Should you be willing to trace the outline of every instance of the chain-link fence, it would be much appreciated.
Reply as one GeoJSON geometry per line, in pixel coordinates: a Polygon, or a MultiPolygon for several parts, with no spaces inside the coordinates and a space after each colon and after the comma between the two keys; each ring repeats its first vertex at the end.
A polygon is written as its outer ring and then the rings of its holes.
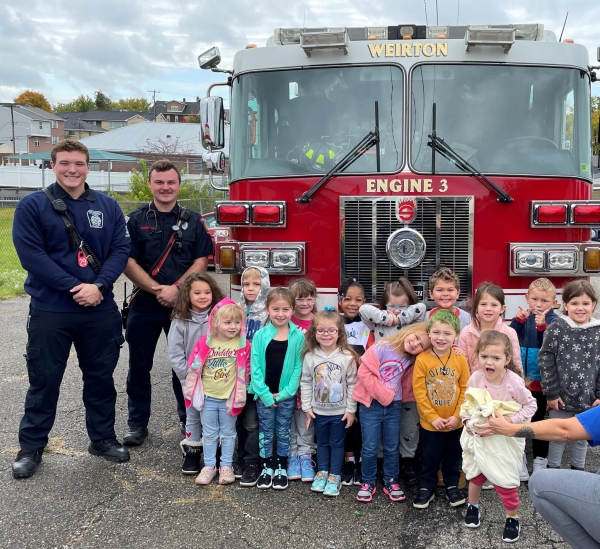
{"type": "MultiPolygon", "coordinates": [[[[24,295],[23,286],[26,274],[22,268],[14,247],[12,239],[12,230],[14,214],[18,201],[17,199],[0,199],[0,299],[20,295],[24,295]]],[[[207,198],[179,200],[180,204],[191,210],[204,214],[214,211],[215,201],[223,198],[215,196],[207,198]]],[[[120,201],[119,203],[124,213],[128,214],[146,202],[132,201],[120,201]]]]}

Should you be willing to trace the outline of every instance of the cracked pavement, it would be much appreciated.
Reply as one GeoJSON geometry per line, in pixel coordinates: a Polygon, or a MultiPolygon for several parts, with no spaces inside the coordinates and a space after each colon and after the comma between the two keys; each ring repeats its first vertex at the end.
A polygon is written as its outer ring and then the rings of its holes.
{"type": "MultiPolygon", "coordinates": [[[[360,504],[354,500],[358,487],[343,487],[339,498],[327,498],[310,492],[310,485],[293,481],[289,489],[280,492],[241,488],[237,485],[196,487],[193,478],[181,475],[180,437],[164,338],[159,344],[153,371],[153,411],[149,427],[150,435],[143,446],[131,450],[131,461],[125,464],[110,463],[88,454],[80,376],[75,357],[71,356],[62,387],[57,416],[50,443],[37,474],[28,480],[13,480],[10,467],[18,448],[17,434],[27,385],[24,357],[28,298],[0,301],[0,325],[4,336],[0,344],[0,461],[0,547],[4,549],[123,548],[174,549],[213,548],[244,549],[257,547],[340,549],[344,548],[457,549],[506,547],[501,538],[505,515],[495,491],[483,491],[481,505],[482,527],[472,530],[463,526],[465,507],[450,508],[441,488],[428,510],[414,509],[411,504],[414,490],[407,490],[407,501],[392,504],[379,488],[371,504],[360,504]]],[[[532,507],[525,483],[521,484],[521,539],[513,545],[517,548],[564,549],[568,547],[532,507]]],[[[118,392],[116,429],[119,438],[126,429],[127,403],[125,391],[128,351],[125,345],[114,377],[118,392]]],[[[586,470],[595,472],[600,466],[600,450],[589,449],[586,470]]]]}

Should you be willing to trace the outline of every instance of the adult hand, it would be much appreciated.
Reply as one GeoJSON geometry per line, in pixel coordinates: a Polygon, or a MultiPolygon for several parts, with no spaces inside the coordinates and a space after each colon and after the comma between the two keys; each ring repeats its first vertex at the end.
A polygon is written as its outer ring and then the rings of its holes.
{"type": "Polygon", "coordinates": [[[518,310],[516,314],[517,319],[522,321],[526,320],[529,316],[531,312],[531,309],[524,309],[520,306],[518,306],[518,310]]]}
{"type": "Polygon", "coordinates": [[[179,291],[177,287],[172,285],[159,285],[155,286],[152,286],[152,290],[156,292],[156,298],[158,302],[162,305],[166,307],[173,308],[177,301],[179,295],[179,291]]]}
{"type": "Polygon", "coordinates": [[[547,401],[549,409],[558,410],[561,408],[559,406],[565,407],[564,403],[560,397],[558,399],[552,400],[548,399],[547,401]]]}
{"type": "Polygon", "coordinates": [[[453,343],[452,348],[454,352],[457,356],[465,356],[465,354],[464,352],[458,345],[454,344],[453,343]]]}
{"type": "MultiPolygon", "coordinates": [[[[507,436],[512,436],[513,432],[512,425],[512,421],[507,417],[503,415],[495,416],[493,415],[488,417],[488,422],[477,426],[484,431],[481,432],[485,433],[489,432],[492,434],[499,434],[507,436]]],[[[478,430],[476,434],[480,434],[482,436],[478,430]]]]}
{"type": "Polygon", "coordinates": [[[82,283],[72,288],[70,291],[73,295],[73,299],[80,305],[86,307],[94,307],[101,303],[103,299],[103,295],[95,284],[90,284],[82,283]]]}
{"type": "Polygon", "coordinates": [[[306,412],[305,425],[306,429],[308,429],[310,425],[311,421],[315,419],[315,416],[313,412],[309,410],[309,411],[306,412]]]}

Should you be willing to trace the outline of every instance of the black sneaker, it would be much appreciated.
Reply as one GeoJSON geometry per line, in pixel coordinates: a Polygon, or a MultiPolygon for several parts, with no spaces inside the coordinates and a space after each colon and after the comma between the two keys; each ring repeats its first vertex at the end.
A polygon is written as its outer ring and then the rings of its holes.
{"type": "Polygon", "coordinates": [[[278,465],[274,472],[272,480],[272,488],[276,490],[285,490],[288,486],[288,482],[287,471],[278,465]]]}
{"type": "Polygon", "coordinates": [[[273,479],[273,470],[265,463],[256,483],[256,487],[259,489],[267,489],[271,488],[273,479]]]}
{"type": "Polygon", "coordinates": [[[129,451],[118,442],[116,438],[91,442],[88,448],[88,452],[93,455],[101,457],[109,461],[118,462],[124,462],[129,461],[130,457],[129,451]]]}
{"type": "Polygon", "coordinates": [[[478,528],[480,525],[480,515],[479,508],[469,504],[467,508],[465,519],[465,525],[470,528],[478,528]]]}
{"type": "Polygon", "coordinates": [[[401,469],[401,479],[404,485],[409,486],[415,486],[418,482],[418,478],[413,466],[413,460],[409,458],[404,458],[403,463],[401,469]]]}
{"type": "Polygon", "coordinates": [[[420,488],[413,502],[413,507],[421,509],[424,509],[428,507],[430,503],[435,497],[435,492],[426,488],[420,488]]]}
{"type": "Polygon", "coordinates": [[[243,477],[245,465],[243,461],[239,462],[238,462],[233,466],[234,476],[236,479],[240,479],[243,477]]]}
{"type": "Polygon", "coordinates": [[[342,466],[341,475],[341,485],[348,486],[353,485],[354,481],[355,469],[355,462],[351,461],[344,461],[342,466]]]}
{"type": "Polygon", "coordinates": [[[258,464],[254,462],[247,462],[244,468],[243,474],[240,481],[240,486],[245,487],[251,487],[256,485],[259,477],[258,468],[258,464]]]}
{"type": "Polygon", "coordinates": [[[144,427],[130,427],[123,437],[123,445],[128,446],[138,446],[142,444],[148,435],[148,429],[144,427]]]}
{"type": "Polygon", "coordinates": [[[362,481],[362,471],[361,464],[360,462],[355,465],[354,479],[353,481],[354,485],[362,486],[363,482],[362,481]]]}
{"type": "Polygon", "coordinates": [[[515,542],[519,539],[520,535],[520,523],[518,519],[508,517],[506,518],[505,527],[503,533],[503,541],[511,543],[515,542]]]}
{"type": "Polygon", "coordinates": [[[466,503],[466,499],[464,493],[455,486],[445,487],[446,496],[449,501],[451,507],[455,507],[460,506],[466,503]]]}
{"type": "Polygon", "coordinates": [[[42,460],[42,455],[44,448],[39,448],[32,451],[19,451],[13,464],[12,463],[13,479],[27,478],[33,476],[42,460]]]}

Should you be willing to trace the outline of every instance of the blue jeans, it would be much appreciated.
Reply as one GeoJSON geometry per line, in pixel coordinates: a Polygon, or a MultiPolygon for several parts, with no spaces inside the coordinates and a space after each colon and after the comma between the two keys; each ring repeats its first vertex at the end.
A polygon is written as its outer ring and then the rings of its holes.
{"type": "Polygon", "coordinates": [[[259,424],[259,452],[261,458],[270,458],[273,454],[273,440],[276,432],[277,436],[277,455],[287,457],[289,452],[291,423],[296,403],[296,396],[278,402],[276,407],[266,407],[260,399],[256,399],[259,424]]]}
{"type": "Polygon", "coordinates": [[[340,475],[344,457],[344,444],[346,436],[346,422],[341,422],[343,415],[327,416],[315,414],[314,425],[317,441],[317,465],[318,471],[327,471],[331,474],[340,475]]]}
{"type": "Polygon", "coordinates": [[[384,406],[374,399],[370,407],[360,404],[360,416],[362,435],[362,475],[364,483],[375,484],[377,468],[377,455],[381,441],[383,448],[383,466],[384,482],[388,482],[392,479],[397,479],[399,471],[399,448],[401,405],[401,401],[394,401],[389,406],[384,406]]]}
{"type": "Polygon", "coordinates": [[[221,442],[221,451],[220,466],[232,466],[236,435],[236,417],[226,412],[226,399],[218,399],[207,396],[205,396],[204,406],[201,412],[201,416],[205,466],[213,468],[216,464],[216,456],[218,439],[220,438],[221,442]]]}

